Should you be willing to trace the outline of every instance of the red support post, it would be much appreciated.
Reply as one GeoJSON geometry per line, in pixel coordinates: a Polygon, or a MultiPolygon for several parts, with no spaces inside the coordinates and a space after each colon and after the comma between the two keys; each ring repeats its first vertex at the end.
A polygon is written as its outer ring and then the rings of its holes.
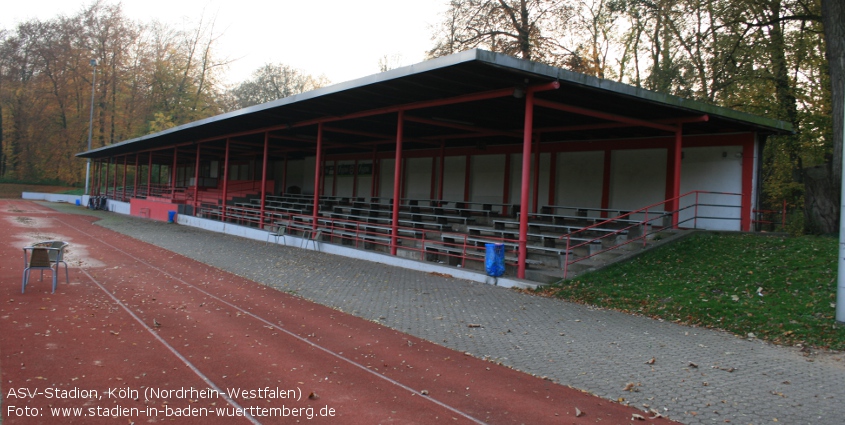
{"type": "Polygon", "coordinates": [[[125,154],[124,156],[123,173],[122,180],[122,184],[121,201],[125,202],[126,198],[126,181],[128,162],[128,158],[125,154]]]}
{"type": "Polygon", "coordinates": [[[263,164],[262,169],[261,192],[260,212],[259,219],[259,229],[264,229],[264,222],[266,203],[266,192],[267,174],[269,150],[269,132],[265,132],[263,151],[263,164]]]}
{"type": "Polygon", "coordinates": [[[393,198],[391,230],[391,255],[397,255],[397,244],[400,196],[400,182],[402,170],[402,151],[404,123],[404,111],[400,110],[398,113],[397,127],[395,160],[393,198]]]}
{"type": "Polygon", "coordinates": [[[193,206],[193,215],[197,216],[198,212],[199,198],[198,194],[199,188],[199,176],[200,162],[201,144],[197,143],[197,149],[195,163],[194,185],[193,206]]]}
{"type": "Polygon", "coordinates": [[[133,198],[137,197],[137,189],[139,177],[139,155],[140,154],[136,153],[136,157],[134,171],[133,192],[132,196],[133,198]]]}
{"type": "Polygon", "coordinates": [[[151,192],[151,187],[152,165],[152,152],[148,152],[148,159],[147,180],[147,191],[146,196],[150,198],[151,192]]]}
{"type": "Polygon", "coordinates": [[[115,156],[114,161],[114,168],[113,166],[114,173],[112,185],[112,199],[117,200],[116,194],[117,186],[118,171],[117,168],[117,159],[115,156]]]}
{"type": "Polygon", "coordinates": [[[323,177],[322,167],[323,163],[322,157],[323,127],[323,123],[318,123],[317,132],[317,142],[315,164],[314,193],[312,219],[312,229],[316,230],[318,224],[319,210],[319,199],[321,191],[321,177],[323,177]]]}
{"type": "Polygon", "coordinates": [[[104,177],[105,181],[103,186],[103,190],[106,197],[108,198],[109,194],[109,176],[111,165],[111,158],[110,156],[107,160],[104,172],[104,177]]]}
{"type": "Polygon", "coordinates": [[[174,147],[173,166],[171,172],[171,179],[170,183],[171,195],[171,199],[175,199],[176,194],[177,180],[178,156],[178,147],[174,147]]]}
{"type": "Polygon", "coordinates": [[[755,158],[755,145],[753,135],[749,135],[748,140],[743,143],[742,162],[742,185],[741,208],[741,214],[740,225],[741,231],[751,231],[752,207],[752,201],[753,181],[755,158]]]}
{"type": "Polygon", "coordinates": [[[525,274],[527,255],[527,243],[528,221],[529,208],[528,207],[529,196],[530,174],[531,161],[530,161],[533,131],[534,99],[534,92],[530,91],[526,92],[523,138],[522,168],[520,202],[519,233],[518,245],[519,247],[517,273],[517,277],[521,279],[525,279],[525,274]]]}
{"type": "Polygon", "coordinates": [[[556,185],[558,153],[556,152],[550,152],[550,168],[549,175],[548,198],[548,205],[555,205],[556,199],[556,185]]]}
{"type": "Polygon", "coordinates": [[[226,223],[227,211],[228,185],[229,160],[230,148],[230,138],[227,138],[225,146],[223,178],[222,206],[221,216],[222,222],[226,223]]]}
{"type": "Polygon", "coordinates": [[[532,210],[534,213],[538,213],[539,190],[540,167],[541,165],[540,138],[539,140],[539,136],[534,143],[535,147],[534,149],[535,153],[534,165],[533,190],[533,195],[532,210]]]}

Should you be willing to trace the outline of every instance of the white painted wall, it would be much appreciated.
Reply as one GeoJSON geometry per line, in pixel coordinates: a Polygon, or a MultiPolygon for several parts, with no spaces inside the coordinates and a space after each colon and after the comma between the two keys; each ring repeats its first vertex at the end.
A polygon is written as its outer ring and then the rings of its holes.
{"type": "MultiPolygon", "coordinates": [[[[354,175],[345,175],[343,176],[337,176],[336,196],[340,196],[351,197],[353,192],[353,186],[355,179],[354,175]]],[[[353,161],[338,161],[338,166],[347,165],[354,166],[355,162],[353,161]]],[[[330,187],[327,193],[331,193],[331,189],[330,187]]]]}
{"type": "Polygon", "coordinates": [[[611,180],[610,189],[610,208],[628,210],[635,210],[665,200],[667,153],[667,149],[646,149],[644,150],[618,150],[612,152],[611,180]]]}
{"type": "MultiPolygon", "coordinates": [[[[738,146],[691,148],[683,149],[684,154],[681,170],[681,194],[696,191],[708,191],[740,194],[742,189],[742,147],[738,146]]],[[[698,201],[699,205],[697,213],[698,217],[729,217],[736,220],[721,220],[701,219],[693,221],[686,221],[696,215],[696,211],[692,208],[683,211],[680,216],[681,227],[689,227],[704,228],[714,230],[740,230],[741,196],[735,195],[723,195],[701,194],[698,201]],[[701,206],[701,204],[720,205],[728,205],[734,207],[710,206],[701,206]]],[[[695,196],[688,196],[681,200],[681,208],[695,204],[695,196]]]]}
{"type": "Polygon", "coordinates": [[[287,178],[285,192],[287,188],[293,186],[299,186],[304,192],[313,193],[314,160],[314,157],[309,160],[288,160],[287,178]]]}
{"type": "MultiPolygon", "coordinates": [[[[611,154],[610,191],[610,209],[636,210],[665,200],[667,149],[614,150],[611,154]]],[[[696,190],[720,192],[740,193],[742,186],[742,148],[738,146],[724,147],[685,148],[681,172],[682,177],[681,194],[696,190]]],[[[563,152],[556,155],[555,204],[580,207],[597,208],[601,206],[604,159],[604,151],[563,152]]],[[[504,154],[474,156],[471,161],[470,200],[477,202],[502,203],[505,161],[504,154]]],[[[439,163],[439,158],[413,158],[408,160],[406,175],[406,197],[425,199],[430,197],[432,161],[439,163]]],[[[445,157],[443,199],[458,201],[464,199],[465,156],[445,157]]],[[[288,185],[299,185],[307,193],[313,193],[314,157],[299,161],[289,161],[288,185]]],[[[719,195],[700,200],[700,202],[732,206],[698,209],[699,216],[729,216],[739,219],[741,196],[719,195]]],[[[393,196],[394,159],[382,159],[380,164],[378,197],[389,198],[393,196]]],[[[521,154],[511,154],[510,204],[520,203],[521,173],[521,154]]],[[[553,154],[541,154],[539,206],[547,205],[548,199],[550,166],[553,154]]],[[[732,221],[703,219],[695,223],[699,228],[726,230],[739,230],[739,220],[732,221]]],[[[337,189],[338,196],[351,196],[353,177],[339,177],[337,189]]],[[[371,176],[358,176],[358,196],[370,197],[371,176]]],[[[326,194],[331,193],[332,178],[326,178],[326,194]]],[[[681,221],[695,213],[690,211],[682,214],[681,221]]],[[[533,188],[529,193],[529,206],[533,205],[533,188]]]]}
{"type": "Polygon", "coordinates": [[[504,181],[505,155],[481,155],[472,158],[471,169],[470,200],[476,202],[502,203],[504,181]]]}
{"type": "Polygon", "coordinates": [[[565,152],[558,155],[555,205],[564,206],[583,207],[592,208],[600,208],[602,195],[604,166],[604,151],[595,151],[593,152],[565,152]]]}
{"type": "Polygon", "coordinates": [[[79,195],[60,194],[32,192],[22,192],[22,199],[29,200],[40,200],[52,202],[64,202],[74,204],[78,201],[80,205],[87,206],[87,197],[85,197],[85,203],[83,203],[83,196],[79,195]]]}
{"type": "Polygon", "coordinates": [[[405,171],[405,198],[428,199],[431,197],[431,180],[432,162],[433,158],[411,158],[407,160],[407,168],[405,171]]]}
{"type": "Polygon", "coordinates": [[[466,157],[464,156],[445,157],[444,176],[444,186],[443,199],[454,201],[462,201],[464,198],[465,178],[466,157]]]}
{"type": "Polygon", "coordinates": [[[379,190],[376,196],[390,199],[393,197],[394,179],[395,168],[394,167],[395,159],[383,159],[379,161],[379,190]]]}

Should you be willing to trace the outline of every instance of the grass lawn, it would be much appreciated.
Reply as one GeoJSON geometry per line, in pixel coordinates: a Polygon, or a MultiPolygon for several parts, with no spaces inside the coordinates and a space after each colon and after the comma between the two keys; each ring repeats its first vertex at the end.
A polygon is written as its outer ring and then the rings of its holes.
{"type": "Polygon", "coordinates": [[[66,186],[54,186],[30,184],[6,183],[0,183],[0,199],[21,199],[22,192],[56,193],[68,193],[81,195],[84,191],[84,189],[77,188],[66,186]]]}
{"type": "Polygon", "coordinates": [[[743,234],[720,234],[700,233],[640,256],[631,261],[537,290],[543,295],[689,324],[722,329],[744,336],[752,333],[757,337],[780,344],[812,346],[840,350],[845,349],[845,326],[837,325],[834,318],[835,312],[838,240],[831,237],[783,237],[743,234]]]}

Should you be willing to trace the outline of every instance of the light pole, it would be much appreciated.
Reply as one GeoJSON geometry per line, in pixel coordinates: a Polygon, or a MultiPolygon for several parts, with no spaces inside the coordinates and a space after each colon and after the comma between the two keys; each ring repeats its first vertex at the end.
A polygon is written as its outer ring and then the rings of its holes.
{"type": "MultiPolygon", "coordinates": [[[[91,59],[90,64],[93,70],[92,89],[89,125],[88,144],[88,151],[90,151],[92,147],[93,117],[94,111],[95,90],[96,74],[96,68],[98,64],[97,59],[91,59]]],[[[90,175],[91,159],[88,158],[86,166],[86,173],[84,194],[89,196],[89,185],[90,175]]]]}

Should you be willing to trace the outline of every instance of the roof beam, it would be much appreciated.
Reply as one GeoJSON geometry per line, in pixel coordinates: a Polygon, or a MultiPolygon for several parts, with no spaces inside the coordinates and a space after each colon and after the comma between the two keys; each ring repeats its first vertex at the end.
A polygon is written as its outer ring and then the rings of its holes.
{"type": "Polygon", "coordinates": [[[653,128],[669,132],[677,132],[678,126],[663,124],[646,120],[609,113],[594,110],[542,99],[535,99],[533,103],[537,106],[578,114],[631,125],[645,127],[653,128]]]}

